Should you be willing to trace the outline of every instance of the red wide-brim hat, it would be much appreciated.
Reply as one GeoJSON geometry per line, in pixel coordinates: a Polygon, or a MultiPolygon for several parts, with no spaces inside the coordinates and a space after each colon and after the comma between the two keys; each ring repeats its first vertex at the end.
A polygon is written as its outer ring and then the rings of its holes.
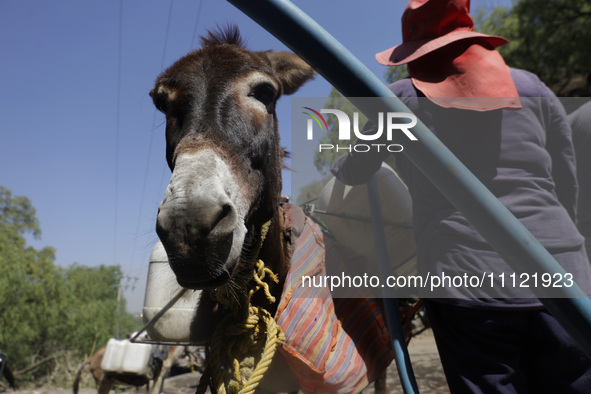
{"type": "Polygon", "coordinates": [[[381,65],[392,66],[409,64],[408,70],[414,86],[433,101],[443,106],[483,111],[501,108],[516,109],[521,107],[518,96],[509,68],[495,48],[509,42],[504,37],[475,32],[472,19],[469,14],[470,0],[410,0],[402,16],[402,27],[403,43],[376,54],[376,59],[381,65]],[[481,97],[489,100],[472,100],[481,97]]]}
{"type": "Polygon", "coordinates": [[[460,28],[439,37],[415,40],[403,43],[376,54],[375,57],[380,64],[388,66],[396,66],[406,64],[418,59],[436,50],[444,47],[456,42],[464,40],[485,44],[493,48],[506,44],[509,41],[499,36],[493,36],[481,33],[475,32],[470,28],[460,28]]]}

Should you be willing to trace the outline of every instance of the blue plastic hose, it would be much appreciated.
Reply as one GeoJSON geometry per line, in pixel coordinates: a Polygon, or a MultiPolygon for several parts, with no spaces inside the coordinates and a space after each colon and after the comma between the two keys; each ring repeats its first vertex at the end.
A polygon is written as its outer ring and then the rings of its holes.
{"type": "MultiPolygon", "coordinates": [[[[457,208],[516,272],[528,272],[535,270],[541,274],[545,273],[565,275],[565,271],[531,234],[498,200],[430,131],[420,120],[412,130],[418,141],[408,144],[403,152],[457,208]]],[[[342,45],[313,20],[290,2],[285,0],[228,0],[275,36],[311,65],[319,73],[371,119],[379,112],[411,112],[381,81],[342,45]],[[363,107],[363,101],[356,102],[355,97],[381,97],[386,98],[379,106],[363,107]]],[[[560,298],[540,298],[540,300],[577,342],[591,359],[591,301],[576,283],[573,287],[563,287],[555,289],[560,298]]],[[[540,296],[542,289],[532,288],[533,293],[540,296]]]]}

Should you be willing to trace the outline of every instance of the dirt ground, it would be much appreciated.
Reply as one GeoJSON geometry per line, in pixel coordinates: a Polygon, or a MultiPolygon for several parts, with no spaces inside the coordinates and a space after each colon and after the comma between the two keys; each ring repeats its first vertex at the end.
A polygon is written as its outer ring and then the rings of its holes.
{"type": "MultiPolygon", "coordinates": [[[[450,394],[437,351],[432,331],[429,329],[412,338],[408,349],[418,387],[419,393],[424,394],[450,394]]],[[[196,372],[195,374],[188,374],[168,379],[165,384],[164,390],[164,394],[193,394],[200,377],[196,372]]],[[[397,394],[403,393],[395,363],[393,362],[388,369],[387,380],[388,393],[397,394]]],[[[374,394],[373,384],[364,390],[362,394],[374,394]]]]}
{"type": "MultiPolygon", "coordinates": [[[[418,388],[421,394],[442,394],[449,393],[431,330],[427,330],[413,338],[408,348],[418,388]]],[[[197,372],[173,377],[166,380],[164,388],[164,394],[194,394],[200,376],[197,372]]],[[[388,392],[394,394],[403,393],[394,361],[388,370],[387,382],[388,392]]],[[[72,394],[71,388],[38,388],[30,390],[9,391],[6,393],[25,394],[72,394]]],[[[79,394],[96,394],[96,389],[84,388],[79,390],[79,394]]],[[[374,394],[373,385],[363,390],[363,394],[374,394]]],[[[142,388],[137,392],[144,393],[146,389],[142,388]]],[[[127,393],[136,393],[134,389],[127,393]]]]}
{"type": "MultiPolygon", "coordinates": [[[[436,347],[432,331],[430,329],[425,331],[417,336],[413,337],[408,347],[409,354],[417,383],[419,393],[424,394],[445,394],[450,393],[445,378],[436,347]]],[[[394,394],[403,393],[394,361],[388,369],[387,382],[388,392],[394,394]]],[[[363,394],[374,394],[373,387],[371,386],[363,391],[363,394]]]]}

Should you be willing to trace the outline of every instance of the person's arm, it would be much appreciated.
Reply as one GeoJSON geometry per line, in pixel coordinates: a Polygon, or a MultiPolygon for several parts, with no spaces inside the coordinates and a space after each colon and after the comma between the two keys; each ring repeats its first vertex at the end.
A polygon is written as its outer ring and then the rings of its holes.
{"type": "Polygon", "coordinates": [[[591,102],[588,102],[572,113],[568,117],[572,132],[572,139],[575,152],[578,187],[577,210],[577,224],[581,233],[586,236],[591,236],[591,137],[591,102]]]}
{"type": "Polygon", "coordinates": [[[575,158],[570,127],[563,107],[556,97],[550,91],[550,96],[546,99],[549,111],[548,120],[546,148],[550,154],[552,161],[552,175],[555,185],[556,194],[561,204],[565,207],[573,221],[575,220],[576,207],[578,186],[577,182],[575,166],[575,158]]]}

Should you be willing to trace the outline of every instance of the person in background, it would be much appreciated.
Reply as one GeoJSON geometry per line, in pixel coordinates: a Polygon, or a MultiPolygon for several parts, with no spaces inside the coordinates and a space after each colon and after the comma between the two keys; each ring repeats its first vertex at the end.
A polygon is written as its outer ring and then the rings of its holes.
{"type": "MultiPolygon", "coordinates": [[[[576,159],[577,177],[579,187],[576,217],[576,221],[578,229],[585,238],[586,251],[589,257],[591,254],[591,101],[589,101],[570,114],[568,118],[572,131],[572,136],[576,159]]],[[[588,74],[586,87],[589,95],[591,95],[591,73],[588,74]]]]}
{"type": "MultiPolygon", "coordinates": [[[[584,241],[574,223],[577,187],[571,134],[564,109],[552,92],[532,73],[508,67],[495,48],[507,42],[504,38],[474,32],[469,0],[410,0],[402,17],[403,43],[376,55],[376,59],[383,65],[407,64],[410,76],[388,86],[518,219],[546,248],[587,294],[591,293],[591,270],[584,247],[584,241]]],[[[426,299],[427,314],[432,327],[451,393],[589,393],[591,389],[591,362],[556,320],[531,293],[512,294],[510,288],[491,295],[474,288],[449,288],[446,297],[426,299]]],[[[461,275],[466,272],[483,272],[498,275],[513,271],[466,219],[404,155],[396,154],[397,168],[408,186],[413,202],[413,226],[417,247],[418,270],[421,275],[461,275]]],[[[350,185],[366,183],[380,166],[388,152],[357,152],[353,150],[337,160],[332,171],[339,180],[350,185]]],[[[369,123],[362,132],[372,135],[376,133],[376,127],[369,123]]],[[[377,143],[388,143],[385,132],[377,143]]]]}

